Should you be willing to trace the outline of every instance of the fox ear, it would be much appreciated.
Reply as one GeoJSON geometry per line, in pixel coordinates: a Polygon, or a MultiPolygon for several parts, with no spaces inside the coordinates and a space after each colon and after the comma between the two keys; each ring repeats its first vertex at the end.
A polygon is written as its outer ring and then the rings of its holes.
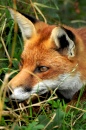
{"type": "Polygon", "coordinates": [[[52,31],[51,37],[54,42],[56,45],[57,49],[61,54],[66,55],[70,58],[70,57],[74,57],[75,55],[75,45],[74,40],[75,42],[75,36],[72,31],[69,30],[63,27],[55,27],[52,31]]]}
{"type": "Polygon", "coordinates": [[[16,19],[16,23],[17,22],[22,33],[23,39],[25,40],[33,36],[36,32],[35,28],[32,22],[27,18],[18,12],[13,9],[9,8],[8,9],[10,12],[11,16],[15,21],[16,19]]]}

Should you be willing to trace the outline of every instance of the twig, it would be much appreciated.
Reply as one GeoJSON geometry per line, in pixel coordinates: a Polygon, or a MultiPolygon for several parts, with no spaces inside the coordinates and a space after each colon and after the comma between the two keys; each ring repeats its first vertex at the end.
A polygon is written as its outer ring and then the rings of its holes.
{"type": "Polygon", "coordinates": [[[84,113],[83,113],[72,123],[73,127],[77,121],[82,117],[84,113]]]}
{"type": "Polygon", "coordinates": [[[34,5],[32,1],[33,0],[30,0],[31,5],[35,14],[35,15],[38,20],[38,17],[36,11],[34,7],[34,5]]]}
{"type": "MultiPolygon", "coordinates": [[[[59,97],[54,97],[48,100],[45,100],[41,102],[27,106],[23,108],[22,108],[23,111],[24,109],[36,106],[40,106],[42,104],[47,102],[58,98],[59,97]]],[[[21,109],[21,108],[17,108],[19,109],[12,110],[15,112],[21,110],[21,109]]]]}
{"type": "Polygon", "coordinates": [[[68,105],[68,107],[73,108],[75,109],[83,112],[86,113],[86,110],[81,109],[70,105],[68,105]]]}

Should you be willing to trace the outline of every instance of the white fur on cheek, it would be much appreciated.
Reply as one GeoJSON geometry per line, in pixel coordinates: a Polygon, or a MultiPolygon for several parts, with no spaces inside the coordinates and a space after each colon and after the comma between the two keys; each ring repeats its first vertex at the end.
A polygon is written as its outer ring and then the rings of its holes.
{"type": "Polygon", "coordinates": [[[65,73],[67,74],[62,74],[56,79],[51,80],[53,79],[50,80],[43,80],[43,82],[39,82],[38,84],[34,86],[31,92],[32,93],[38,93],[40,95],[46,92],[51,89],[58,89],[62,95],[66,98],[67,98],[71,99],[75,93],[79,90],[80,90],[83,85],[83,83],[80,78],[80,74],[78,72],[75,76],[71,76],[71,74],[69,73],[65,73]]]}

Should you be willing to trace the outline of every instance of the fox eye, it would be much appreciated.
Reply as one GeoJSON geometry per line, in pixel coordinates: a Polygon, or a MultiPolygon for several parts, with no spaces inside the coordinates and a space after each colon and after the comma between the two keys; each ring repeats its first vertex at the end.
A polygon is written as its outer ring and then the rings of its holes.
{"type": "Polygon", "coordinates": [[[35,70],[35,72],[40,72],[38,73],[45,72],[49,69],[49,67],[43,66],[38,66],[35,70]]]}
{"type": "Polygon", "coordinates": [[[43,66],[42,66],[38,69],[40,69],[40,72],[44,72],[48,70],[50,68],[43,66]]]}

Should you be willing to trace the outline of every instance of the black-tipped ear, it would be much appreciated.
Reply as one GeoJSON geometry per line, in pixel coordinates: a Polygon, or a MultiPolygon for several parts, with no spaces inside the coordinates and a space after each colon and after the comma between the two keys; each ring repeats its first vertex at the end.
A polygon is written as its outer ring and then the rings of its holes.
{"type": "Polygon", "coordinates": [[[34,24],[27,18],[15,10],[10,8],[7,9],[11,12],[10,13],[12,18],[17,22],[22,33],[23,38],[24,40],[28,40],[30,38],[34,35],[36,34],[36,30],[34,24]]]}
{"type": "Polygon", "coordinates": [[[75,36],[71,31],[71,30],[66,29],[63,27],[55,27],[52,32],[51,37],[54,41],[57,47],[57,50],[62,53],[63,53],[64,56],[64,54],[67,55],[69,57],[74,57],[75,55],[75,50],[74,52],[75,46],[75,36]]]}
{"type": "Polygon", "coordinates": [[[29,15],[22,13],[21,14],[27,18],[34,24],[38,22],[39,22],[39,20],[29,15]]]}

